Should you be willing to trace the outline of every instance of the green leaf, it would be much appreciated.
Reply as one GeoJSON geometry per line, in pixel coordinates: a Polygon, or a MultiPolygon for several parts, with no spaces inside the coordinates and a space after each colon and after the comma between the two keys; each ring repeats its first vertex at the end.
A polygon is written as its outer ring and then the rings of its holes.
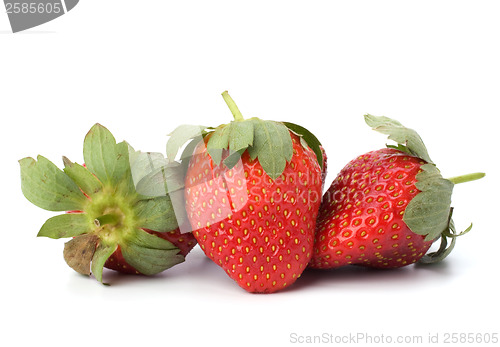
{"type": "Polygon", "coordinates": [[[232,121],[229,126],[229,149],[233,152],[239,152],[246,149],[253,144],[254,130],[254,122],[250,120],[251,121],[232,121]]]}
{"type": "Polygon", "coordinates": [[[443,260],[449,255],[454,248],[456,242],[456,238],[452,238],[450,246],[448,246],[448,239],[445,235],[441,235],[441,241],[439,249],[435,252],[431,252],[423,256],[418,262],[420,264],[432,264],[437,263],[443,260]]]}
{"type": "Polygon", "coordinates": [[[227,125],[217,128],[212,134],[207,144],[207,150],[211,157],[213,162],[217,165],[221,163],[224,150],[229,150],[229,155],[223,160],[226,167],[230,169],[238,162],[242,154],[249,146],[253,144],[254,129],[253,120],[244,120],[242,121],[234,121],[227,125]]]}
{"type": "Polygon", "coordinates": [[[323,167],[324,160],[323,153],[321,149],[321,143],[314,134],[305,128],[299,125],[293,123],[287,122],[282,123],[289,129],[306,141],[307,145],[313,150],[316,155],[319,164],[322,169],[323,167]]]}
{"type": "Polygon", "coordinates": [[[131,171],[134,183],[136,186],[142,179],[158,169],[159,168],[167,166],[168,162],[166,158],[161,153],[151,152],[146,152],[136,151],[129,145],[129,156],[131,171]]]}
{"type": "Polygon", "coordinates": [[[395,149],[408,154],[411,155],[413,155],[409,149],[404,145],[400,144],[394,145],[388,145],[387,143],[386,147],[389,148],[395,149]]]}
{"type": "Polygon", "coordinates": [[[387,117],[379,117],[368,114],[365,115],[365,122],[376,131],[388,135],[388,138],[401,145],[406,146],[408,152],[422,159],[431,164],[433,163],[421,138],[416,131],[405,127],[397,121],[387,117]]]}
{"type": "Polygon", "coordinates": [[[196,137],[189,141],[189,142],[185,147],[182,153],[181,154],[180,159],[181,163],[189,162],[192,156],[197,145],[202,141],[203,141],[203,136],[198,136],[200,137],[196,137]]]}
{"type": "Polygon", "coordinates": [[[154,197],[167,195],[174,191],[181,190],[184,186],[184,181],[183,168],[180,164],[175,162],[162,167],[156,168],[150,173],[141,179],[137,184],[136,189],[137,193],[145,197],[154,197]]]}
{"type": "Polygon", "coordinates": [[[452,218],[453,208],[451,208],[450,211],[448,227],[441,233],[441,241],[439,249],[435,252],[431,252],[422,257],[419,261],[420,264],[432,264],[437,263],[443,260],[451,253],[455,246],[457,237],[461,236],[469,232],[472,228],[472,222],[467,229],[459,233],[457,233],[454,222],[452,218]],[[448,239],[452,239],[450,244],[448,247],[448,239]]]}
{"type": "Polygon", "coordinates": [[[178,221],[169,195],[151,199],[138,201],[134,207],[136,214],[139,219],[138,225],[142,228],[145,228],[161,232],[175,230],[178,226],[178,221]]]}
{"type": "Polygon", "coordinates": [[[166,147],[166,151],[167,157],[169,161],[174,161],[180,148],[187,142],[191,139],[199,137],[206,133],[205,130],[210,128],[206,126],[192,125],[179,125],[173,132],[169,134],[170,137],[167,143],[166,147]]]}
{"type": "Polygon", "coordinates": [[[445,232],[443,232],[443,235],[450,238],[456,238],[465,234],[471,231],[473,226],[472,222],[464,231],[463,231],[459,233],[456,232],[456,229],[455,229],[453,220],[451,220],[449,224],[454,226],[452,228],[450,225],[450,230],[445,230],[445,232]]]}
{"type": "Polygon", "coordinates": [[[182,178],[183,176],[184,178],[186,174],[189,166],[189,163],[192,157],[197,145],[201,143],[202,140],[203,142],[203,138],[201,136],[199,137],[193,138],[185,147],[180,157],[182,178]]]}
{"type": "Polygon", "coordinates": [[[65,243],[63,255],[66,262],[69,266],[77,272],[86,275],[90,275],[91,262],[97,247],[97,243],[99,239],[95,234],[84,234],[76,237],[65,243]]]}
{"type": "Polygon", "coordinates": [[[154,275],[184,261],[184,256],[179,254],[179,249],[170,242],[159,237],[148,233],[140,229],[136,229],[132,237],[124,243],[120,245],[123,256],[128,263],[144,275],[154,275]]]}
{"type": "Polygon", "coordinates": [[[37,236],[42,237],[40,236],[56,239],[70,237],[74,237],[84,233],[91,232],[93,224],[85,213],[69,213],[67,214],[59,215],[48,219],[41,228],[37,236]]]}
{"type": "Polygon", "coordinates": [[[187,216],[186,203],[185,199],[184,190],[176,190],[178,191],[170,192],[169,195],[173,210],[174,210],[177,221],[177,223],[179,227],[183,225],[187,221],[188,217],[187,216]]]}
{"type": "Polygon", "coordinates": [[[32,158],[25,158],[20,160],[21,178],[21,188],[24,195],[30,202],[41,208],[51,211],[58,211],[81,210],[85,205],[87,199],[73,180],[46,158],[42,156],[38,156],[36,161],[32,158]]]}
{"type": "Polygon", "coordinates": [[[437,168],[431,164],[426,164],[421,166],[422,172],[416,175],[417,182],[415,185],[421,192],[414,197],[408,205],[403,216],[403,220],[414,233],[425,236],[426,241],[434,240],[441,235],[444,230],[448,228],[450,215],[451,197],[454,184],[448,180],[443,178],[437,168]]]}
{"type": "Polygon", "coordinates": [[[99,282],[103,283],[102,279],[104,266],[108,258],[117,250],[118,246],[115,244],[108,245],[100,242],[96,249],[92,259],[91,268],[92,273],[99,282]]]}
{"type": "Polygon", "coordinates": [[[240,149],[239,151],[235,152],[233,152],[227,156],[224,160],[224,164],[228,169],[232,169],[239,161],[241,158],[241,156],[246,149],[240,149]]]}
{"type": "Polygon", "coordinates": [[[83,154],[85,163],[88,169],[97,176],[98,179],[105,185],[115,186],[125,180],[128,180],[130,175],[130,168],[128,152],[128,144],[124,142],[117,144],[115,139],[109,130],[99,124],[95,124],[88,133],[85,138],[84,143],[83,154]]]}
{"type": "Polygon", "coordinates": [[[166,196],[169,192],[184,188],[184,180],[183,169],[179,163],[175,162],[170,162],[160,153],[135,151],[130,147],[130,153],[131,169],[136,191],[136,192],[145,197],[166,196]]]}
{"type": "Polygon", "coordinates": [[[286,166],[287,161],[290,161],[293,155],[293,146],[289,130],[284,124],[272,121],[263,121],[257,118],[253,118],[255,132],[252,146],[248,148],[251,159],[257,158],[265,171],[273,180],[279,177],[283,172],[286,166]]]}
{"type": "Polygon", "coordinates": [[[81,165],[72,162],[67,158],[63,156],[63,161],[65,166],[64,171],[79,187],[83,192],[90,196],[91,196],[98,192],[102,189],[102,183],[86,168],[81,165]]]}
{"type": "Polygon", "coordinates": [[[222,159],[223,151],[228,148],[229,144],[229,135],[230,133],[229,126],[221,126],[214,131],[211,135],[207,143],[207,150],[211,157],[213,162],[217,165],[219,165],[222,159]]]}

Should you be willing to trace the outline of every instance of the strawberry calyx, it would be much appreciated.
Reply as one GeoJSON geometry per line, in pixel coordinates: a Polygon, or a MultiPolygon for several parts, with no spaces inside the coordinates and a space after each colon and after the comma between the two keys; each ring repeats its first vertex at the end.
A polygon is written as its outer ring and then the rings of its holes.
{"type": "Polygon", "coordinates": [[[457,233],[453,220],[451,217],[453,212],[453,207],[450,207],[450,213],[449,220],[447,229],[444,230],[440,236],[440,246],[438,250],[434,252],[431,252],[423,256],[419,261],[419,263],[426,264],[430,264],[439,262],[446,258],[451,252],[454,249],[457,237],[465,234],[469,232],[472,228],[473,224],[471,223],[468,228],[461,232],[457,233]],[[448,245],[449,240],[451,240],[449,246],[448,245]]]}
{"type": "Polygon", "coordinates": [[[423,257],[420,262],[428,264],[441,261],[449,255],[455,246],[456,238],[471,230],[472,224],[463,232],[457,233],[452,217],[451,196],[455,184],[467,182],[484,177],[485,173],[475,173],[448,179],[443,178],[439,170],[430,158],[426,147],[420,136],[415,130],[404,127],[400,122],[387,117],[379,117],[367,114],[364,121],[374,130],[387,135],[389,139],[395,141],[397,146],[387,144],[387,147],[396,149],[422,159],[420,171],[416,176],[416,188],[420,191],[408,204],[403,216],[403,220],[412,232],[419,235],[425,236],[425,241],[434,241],[441,240],[441,244],[438,250],[423,257]]]}
{"type": "Polygon", "coordinates": [[[72,162],[63,156],[64,167],[63,171],[43,156],[38,156],[36,160],[32,158],[24,158],[19,161],[21,169],[21,188],[26,198],[38,207],[51,211],[64,211],[69,212],[49,218],[40,229],[38,236],[53,238],[73,238],[64,246],[64,257],[68,265],[78,272],[87,275],[93,274],[96,279],[102,282],[103,269],[107,260],[119,247],[126,262],[143,275],[153,275],[183,261],[184,257],[173,243],[147,231],[168,232],[177,228],[185,219],[185,214],[179,213],[173,207],[182,179],[177,165],[167,162],[161,154],[136,151],[126,142],[117,143],[111,132],[99,124],[95,124],[85,137],[83,150],[85,166],[72,162]]]}
{"type": "Polygon", "coordinates": [[[293,154],[293,146],[290,132],[294,133],[300,137],[302,145],[311,148],[317,156],[318,162],[323,168],[323,154],[319,140],[308,130],[292,123],[262,120],[256,117],[245,119],[234,101],[229,95],[227,91],[221,93],[233,116],[234,120],[227,124],[223,124],[216,127],[181,125],[172,132],[167,143],[167,157],[173,162],[181,146],[188,142],[180,158],[183,161],[189,158],[195,147],[202,139],[206,140],[207,150],[215,165],[225,165],[229,170],[236,165],[245,151],[247,151],[252,161],[257,159],[271,179],[275,180],[282,174],[287,163],[291,161],[293,154]]]}

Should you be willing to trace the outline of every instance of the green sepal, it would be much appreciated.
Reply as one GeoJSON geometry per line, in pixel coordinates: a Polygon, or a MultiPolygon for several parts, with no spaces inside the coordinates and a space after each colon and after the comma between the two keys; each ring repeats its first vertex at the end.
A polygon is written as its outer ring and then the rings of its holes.
{"type": "Polygon", "coordinates": [[[128,238],[126,242],[120,244],[122,254],[127,263],[132,266],[141,273],[147,275],[153,275],[161,272],[171,267],[184,261],[186,259],[178,252],[181,251],[170,242],[159,237],[148,233],[140,229],[135,229],[132,236],[128,238]]]}
{"type": "Polygon", "coordinates": [[[393,145],[386,144],[386,147],[389,148],[395,149],[408,154],[411,155],[413,155],[406,146],[401,144],[393,145]]]}
{"type": "Polygon", "coordinates": [[[199,136],[189,140],[180,156],[180,161],[183,166],[187,163],[188,164],[192,156],[197,145],[202,141],[203,141],[203,136],[199,136]]]}
{"type": "Polygon", "coordinates": [[[37,206],[46,210],[53,211],[81,210],[86,205],[87,199],[75,182],[54,164],[43,156],[39,155],[36,162],[33,158],[25,158],[20,160],[21,178],[21,188],[24,195],[30,202],[37,206]]]}
{"type": "Polygon", "coordinates": [[[451,238],[451,243],[448,247],[448,238],[443,235],[442,234],[440,240],[441,240],[439,249],[435,252],[431,252],[423,256],[418,262],[420,264],[432,264],[437,263],[445,259],[451,252],[455,248],[456,238],[451,238]]]}
{"type": "Polygon", "coordinates": [[[229,145],[229,149],[232,153],[235,152],[240,152],[240,153],[246,149],[253,144],[254,138],[254,123],[252,120],[248,121],[242,120],[244,121],[232,121],[229,126],[229,139],[228,137],[229,145]]]}
{"type": "Polygon", "coordinates": [[[254,136],[254,120],[241,120],[239,121],[233,121],[229,124],[218,127],[211,135],[207,143],[207,150],[215,164],[220,165],[223,155],[223,151],[229,150],[229,155],[225,158],[224,163],[230,170],[239,160],[242,154],[247,148],[253,144],[254,136]]]}
{"type": "Polygon", "coordinates": [[[228,169],[231,169],[239,160],[241,156],[246,149],[253,144],[254,132],[253,120],[242,120],[240,121],[233,121],[229,124],[218,127],[210,136],[210,138],[207,143],[207,150],[212,160],[216,165],[220,165],[223,156],[223,152],[229,150],[228,155],[224,159],[224,163],[228,169]]]}
{"type": "Polygon", "coordinates": [[[258,159],[265,172],[274,180],[282,174],[286,166],[286,163],[290,161],[293,155],[293,145],[289,130],[283,123],[272,121],[264,121],[257,118],[252,118],[254,125],[254,136],[253,145],[247,148],[252,160],[258,159]]]}
{"type": "Polygon", "coordinates": [[[131,172],[135,186],[137,187],[138,183],[145,177],[149,175],[158,168],[168,166],[168,160],[161,153],[153,152],[143,152],[134,150],[129,144],[129,160],[130,164],[131,172]]]}
{"type": "Polygon", "coordinates": [[[321,168],[323,168],[324,159],[323,157],[323,153],[321,149],[321,143],[314,134],[305,128],[299,125],[293,123],[287,122],[282,123],[290,130],[297,135],[306,142],[308,146],[312,149],[316,156],[321,168]]]}
{"type": "Polygon", "coordinates": [[[167,157],[169,161],[174,161],[180,148],[187,142],[192,139],[197,138],[203,137],[207,133],[205,129],[214,129],[206,126],[192,125],[180,125],[169,134],[170,137],[166,145],[166,151],[167,157]]]}
{"type": "Polygon", "coordinates": [[[103,280],[103,269],[106,262],[109,257],[117,250],[118,246],[115,244],[105,244],[100,242],[97,247],[93,256],[91,265],[91,269],[92,273],[96,279],[100,282],[104,284],[102,278],[103,280]]]}
{"type": "Polygon", "coordinates": [[[63,253],[65,261],[72,269],[81,274],[90,275],[91,271],[91,264],[99,239],[97,235],[93,234],[82,234],[65,243],[63,253]]]}
{"type": "Polygon", "coordinates": [[[190,160],[197,146],[203,141],[203,137],[199,136],[192,139],[187,143],[179,158],[180,160],[182,177],[185,177],[188,169],[190,160]]]}
{"type": "Polygon", "coordinates": [[[414,233],[425,236],[425,241],[435,240],[444,230],[448,228],[452,193],[454,185],[452,182],[442,177],[438,169],[433,164],[425,164],[421,166],[421,172],[416,175],[416,180],[415,187],[421,191],[410,201],[404,213],[403,220],[414,233]]]}
{"type": "Polygon", "coordinates": [[[230,151],[230,154],[223,160],[224,164],[228,169],[232,169],[240,160],[242,155],[246,149],[241,149],[238,151],[234,152],[230,151]]]}
{"type": "Polygon", "coordinates": [[[213,161],[218,166],[221,162],[223,154],[223,151],[228,149],[229,144],[229,140],[230,130],[231,125],[225,125],[220,127],[219,127],[213,132],[208,140],[207,145],[207,150],[213,161]]]}
{"type": "Polygon", "coordinates": [[[47,237],[55,239],[73,237],[86,233],[91,232],[94,226],[85,213],[68,213],[66,214],[58,215],[50,218],[43,224],[37,236],[40,237],[47,237]]]}
{"type": "Polygon", "coordinates": [[[161,153],[134,151],[132,147],[129,147],[131,167],[132,174],[136,192],[144,198],[148,198],[167,195],[174,191],[184,188],[184,176],[181,164],[174,162],[169,162],[161,153]]]}
{"type": "Polygon", "coordinates": [[[441,241],[439,249],[435,252],[432,252],[425,255],[419,260],[419,264],[432,264],[437,263],[445,259],[451,252],[454,248],[456,243],[456,238],[465,234],[469,232],[472,228],[472,224],[465,230],[463,232],[457,233],[453,220],[451,217],[453,210],[451,208],[448,226],[441,234],[441,241]],[[450,245],[448,247],[448,239],[451,239],[450,245]]]}
{"type": "Polygon", "coordinates": [[[127,142],[121,142],[117,144],[115,138],[107,128],[99,124],[95,124],[87,134],[84,141],[83,154],[85,163],[88,169],[106,186],[116,186],[126,184],[131,179],[128,146],[127,142]]]}
{"type": "Polygon", "coordinates": [[[182,221],[183,220],[178,220],[170,196],[161,196],[150,199],[138,201],[134,207],[134,210],[138,219],[138,224],[142,228],[150,229],[161,232],[175,230],[182,221]]]}
{"type": "Polygon", "coordinates": [[[364,117],[367,124],[374,130],[384,134],[389,135],[388,138],[405,147],[404,151],[420,158],[431,164],[433,163],[421,138],[416,131],[405,127],[399,122],[390,118],[382,116],[379,117],[367,114],[364,117]]]}
{"type": "Polygon", "coordinates": [[[183,169],[181,165],[177,163],[170,163],[168,165],[154,169],[151,173],[144,177],[137,183],[136,190],[139,195],[146,198],[164,196],[170,194],[175,191],[181,190],[184,186],[184,182],[183,169]]]}
{"type": "Polygon", "coordinates": [[[63,162],[65,166],[63,170],[78,186],[83,192],[90,196],[92,196],[103,188],[102,184],[97,177],[92,174],[88,169],[76,163],[72,162],[67,158],[63,156],[63,162]]]}

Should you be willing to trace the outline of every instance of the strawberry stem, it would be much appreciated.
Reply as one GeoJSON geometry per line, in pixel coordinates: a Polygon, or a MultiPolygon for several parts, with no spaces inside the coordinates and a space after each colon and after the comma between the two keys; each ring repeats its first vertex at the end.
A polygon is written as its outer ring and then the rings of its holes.
{"type": "Polygon", "coordinates": [[[224,99],[230,110],[233,115],[235,121],[243,121],[244,119],[236,104],[232,98],[229,95],[227,91],[222,92],[222,96],[224,99]]]}
{"type": "Polygon", "coordinates": [[[96,218],[95,220],[95,224],[98,226],[102,226],[108,224],[117,224],[119,221],[119,216],[115,214],[105,214],[101,216],[96,218]]]}
{"type": "Polygon", "coordinates": [[[450,178],[448,178],[448,180],[455,184],[464,183],[480,179],[484,177],[486,173],[482,173],[478,172],[479,173],[474,173],[458,176],[450,178]]]}

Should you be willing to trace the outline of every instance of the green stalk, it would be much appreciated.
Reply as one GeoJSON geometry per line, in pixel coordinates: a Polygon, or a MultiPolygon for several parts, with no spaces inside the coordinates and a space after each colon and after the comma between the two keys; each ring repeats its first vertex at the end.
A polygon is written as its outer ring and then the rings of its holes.
{"type": "Polygon", "coordinates": [[[105,214],[101,216],[96,218],[95,221],[96,225],[98,226],[102,226],[108,224],[114,224],[118,223],[120,219],[118,215],[114,214],[105,214]]]}
{"type": "Polygon", "coordinates": [[[486,173],[482,173],[478,172],[480,173],[475,173],[467,174],[450,178],[448,178],[448,180],[455,184],[464,183],[480,179],[484,177],[486,173]]]}
{"type": "Polygon", "coordinates": [[[227,91],[222,92],[222,96],[224,99],[230,110],[233,115],[235,121],[243,121],[244,119],[236,104],[232,98],[229,95],[227,91]]]}

